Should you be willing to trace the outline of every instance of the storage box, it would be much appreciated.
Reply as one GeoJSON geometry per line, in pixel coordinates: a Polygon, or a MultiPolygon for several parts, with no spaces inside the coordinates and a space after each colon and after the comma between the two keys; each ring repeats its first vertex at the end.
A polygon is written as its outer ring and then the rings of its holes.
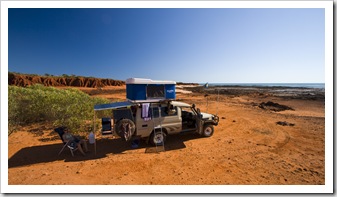
{"type": "Polygon", "coordinates": [[[130,78],[126,80],[126,87],[127,99],[131,101],[138,102],[150,102],[164,100],[175,100],[176,96],[175,89],[176,82],[174,81],[158,81],[149,79],[135,78],[130,78]]]}

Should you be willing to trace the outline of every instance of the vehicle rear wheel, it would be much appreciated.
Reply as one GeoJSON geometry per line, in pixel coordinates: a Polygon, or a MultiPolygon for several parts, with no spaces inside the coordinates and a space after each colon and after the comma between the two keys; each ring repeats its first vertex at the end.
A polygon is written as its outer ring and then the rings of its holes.
{"type": "Polygon", "coordinates": [[[204,137],[208,137],[212,136],[214,132],[214,128],[213,125],[209,124],[208,124],[204,126],[202,134],[204,137]]]}
{"type": "Polygon", "coordinates": [[[154,146],[159,146],[163,145],[166,140],[166,133],[163,131],[159,130],[155,130],[155,132],[154,130],[150,136],[150,143],[154,146]]]}

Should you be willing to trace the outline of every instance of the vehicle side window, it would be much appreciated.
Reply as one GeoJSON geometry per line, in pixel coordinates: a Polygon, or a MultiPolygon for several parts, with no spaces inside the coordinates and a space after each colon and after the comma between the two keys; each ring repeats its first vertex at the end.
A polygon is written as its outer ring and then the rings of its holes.
{"type": "Polygon", "coordinates": [[[168,107],[162,107],[161,112],[162,117],[169,116],[176,116],[177,114],[177,107],[172,107],[169,111],[168,107]]]}
{"type": "Polygon", "coordinates": [[[157,107],[152,107],[150,108],[152,115],[153,118],[158,118],[159,116],[159,111],[157,107]]]}
{"type": "MultiPolygon", "coordinates": [[[[174,116],[178,115],[177,114],[177,107],[174,107],[170,110],[168,110],[168,107],[161,107],[161,117],[174,116]]],[[[153,107],[155,108],[151,108],[152,117],[154,118],[158,118],[159,116],[159,111],[157,107],[153,107]]]]}

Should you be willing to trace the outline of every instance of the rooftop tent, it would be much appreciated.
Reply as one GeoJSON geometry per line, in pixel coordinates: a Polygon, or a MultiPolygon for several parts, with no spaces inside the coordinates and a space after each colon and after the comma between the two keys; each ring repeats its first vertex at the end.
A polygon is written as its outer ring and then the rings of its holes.
{"type": "Polygon", "coordinates": [[[136,78],[130,78],[126,80],[126,87],[127,99],[132,101],[141,102],[146,102],[162,100],[173,100],[176,98],[175,89],[176,82],[174,81],[160,81],[148,79],[136,78]]]}

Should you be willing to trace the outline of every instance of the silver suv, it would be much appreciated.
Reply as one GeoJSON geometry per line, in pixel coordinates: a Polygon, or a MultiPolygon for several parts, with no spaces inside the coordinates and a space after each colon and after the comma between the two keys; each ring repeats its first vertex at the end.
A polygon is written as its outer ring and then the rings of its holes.
{"type": "Polygon", "coordinates": [[[218,125],[219,117],[216,115],[205,113],[201,113],[199,109],[196,109],[194,104],[192,105],[183,102],[173,101],[162,101],[164,102],[146,103],[122,102],[118,103],[108,104],[97,106],[97,110],[106,109],[113,109],[112,126],[112,132],[115,133],[127,141],[136,136],[141,138],[145,138],[153,145],[162,145],[165,141],[168,135],[184,132],[196,132],[203,136],[208,137],[212,136],[214,132],[214,126],[218,125]]]}

